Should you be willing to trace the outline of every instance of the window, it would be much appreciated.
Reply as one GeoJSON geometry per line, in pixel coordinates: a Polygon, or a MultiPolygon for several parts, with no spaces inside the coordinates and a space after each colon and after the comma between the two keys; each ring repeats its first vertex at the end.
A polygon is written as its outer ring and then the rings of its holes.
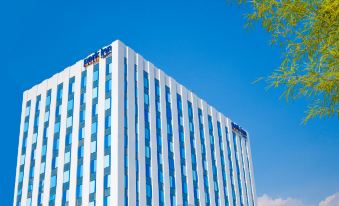
{"type": "Polygon", "coordinates": [[[19,182],[22,182],[23,178],[23,172],[22,170],[19,174],[19,182]]]}
{"type": "Polygon", "coordinates": [[[105,110],[110,109],[111,105],[111,99],[109,98],[108,97],[105,101],[105,110]]]}
{"type": "Polygon", "coordinates": [[[91,173],[95,173],[96,171],[96,160],[91,160],[90,167],[90,171],[91,173]]]}
{"type": "Polygon", "coordinates": [[[95,191],[95,180],[92,180],[90,183],[90,193],[94,193],[95,191]]]}
{"type": "Polygon", "coordinates": [[[96,148],[97,144],[96,146],[96,141],[92,141],[91,144],[91,150],[90,148],[91,153],[92,153],[96,152],[96,148]]]}
{"type": "Polygon", "coordinates": [[[85,130],[83,126],[81,129],[80,127],[79,134],[79,140],[84,138],[85,130]]]}
{"type": "Polygon", "coordinates": [[[51,194],[49,200],[50,202],[54,202],[55,198],[55,193],[53,194],[51,194]]]}
{"type": "Polygon", "coordinates": [[[106,116],[105,121],[105,127],[106,129],[110,127],[111,127],[111,116],[109,115],[110,116],[106,116]]]}
{"type": "Polygon", "coordinates": [[[20,165],[23,165],[25,162],[25,154],[22,154],[21,156],[20,165]]]}
{"type": "Polygon", "coordinates": [[[77,172],[77,176],[78,178],[83,176],[83,165],[79,165],[78,168],[77,172]]]}
{"type": "Polygon", "coordinates": [[[67,133],[66,136],[66,146],[71,144],[72,142],[72,133],[70,132],[71,133],[67,133]]]}
{"type": "Polygon", "coordinates": [[[68,111],[69,111],[73,109],[74,101],[73,99],[72,99],[68,101],[68,106],[67,104],[68,111]]]}
{"type": "Polygon", "coordinates": [[[147,158],[150,158],[150,149],[147,145],[145,148],[145,154],[147,158]]]}
{"type": "Polygon", "coordinates": [[[69,170],[68,170],[64,172],[63,179],[63,183],[65,183],[69,182],[69,170]]]}
{"type": "Polygon", "coordinates": [[[144,103],[148,105],[149,103],[149,98],[148,94],[145,94],[144,97],[144,103]]]}
{"type": "Polygon", "coordinates": [[[50,188],[52,188],[56,186],[56,176],[52,176],[50,182],[50,188]]]}
{"type": "Polygon", "coordinates": [[[42,162],[40,166],[40,174],[43,174],[45,171],[45,162],[42,162]]]}
{"type": "Polygon", "coordinates": [[[44,145],[41,150],[43,151],[41,152],[43,157],[44,156],[46,155],[46,145],[44,145]]]}
{"type": "Polygon", "coordinates": [[[148,88],[149,87],[148,82],[148,76],[146,72],[145,71],[144,85],[145,88],[148,88]]]}
{"type": "MultiPolygon", "coordinates": [[[[98,80],[99,74],[98,70],[96,69],[93,73],[93,82],[98,80]]],[[[95,66],[96,66],[96,65],[95,64],[95,66]]]]}
{"type": "Polygon", "coordinates": [[[85,110],[81,110],[83,111],[80,111],[80,122],[86,121],[85,120],[85,110]]]}
{"type": "Polygon", "coordinates": [[[32,137],[32,144],[36,143],[38,134],[36,133],[34,133],[32,137]]]}
{"type": "Polygon", "coordinates": [[[105,84],[105,91],[107,92],[111,91],[111,80],[107,80],[105,84]]]}
{"type": "Polygon", "coordinates": [[[70,162],[70,152],[66,152],[68,153],[65,153],[64,160],[64,164],[66,164],[70,162]]]}
{"type": "Polygon", "coordinates": [[[58,116],[62,115],[61,114],[62,107],[61,106],[63,105],[60,105],[56,107],[56,115],[58,116]]]}
{"type": "Polygon", "coordinates": [[[63,85],[61,84],[58,85],[57,96],[57,100],[60,100],[62,97],[63,85]]]}
{"type": "Polygon", "coordinates": [[[146,185],[146,193],[147,197],[151,197],[152,195],[151,186],[150,185],[146,185]]]}
{"type": "Polygon", "coordinates": [[[105,175],[104,178],[104,188],[106,188],[110,187],[110,175],[105,175]]]}
{"type": "Polygon", "coordinates": [[[85,98],[86,94],[87,93],[82,93],[80,97],[80,104],[84,104],[86,100],[85,98]]]}
{"type": "Polygon", "coordinates": [[[59,146],[59,139],[57,138],[58,139],[54,139],[53,148],[54,150],[58,150],[59,146]]]}
{"type": "Polygon", "coordinates": [[[97,104],[93,104],[92,107],[92,116],[94,116],[98,114],[98,104],[96,103],[97,104]]]}
{"type": "Polygon", "coordinates": [[[161,111],[160,101],[159,103],[157,100],[156,105],[156,111],[159,112],[161,111]]]}
{"type": "Polygon", "coordinates": [[[52,168],[55,169],[58,165],[58,157],[56,157],[52,159],[52,168]]]}
{"type": "Polygon", "coordinates": [[[38,98],[37,102],[38,101],[36,106],[38,106],[36,108],[39,112],[41,109],[41,97],[39,94],[38,98]]]}
{"type": "Polygon", "coordinates": [[[26,200],[26,206],[31,206],[32,200],[33,199],[29,198],[26,200]]]}
{"type": "Polygon", "coordinates": [[[57,122],[54,127],[54,133],[58,133],[60,130],[60,124],[61,123],[57,122]]]}
{"type": "Polygon", "coordinates": [[[95,134],[97,131],[97,122],[93,122],[95,123],[92,123],[91,130],[91,134],[95,134]]]}
{"type": "MultiPolygon", "coordinates": [[[[46,97],[46,106],[49,106],[50,104],[51,98],[50,94],[46,97]]],[[[48,91],[50,92],[50,90],[48,91]]]]}
{"type": "Polygon", "coordinates": [[[78,185],[77,188],[77,198],[81,198],[82,196],[82,185],[78,185]]]}
{"type": "Polygon", "coordinates": [[[67,201],[68,203],[69,199],[69,189],[67,189],[63,191],[63,196],[62,205],[65,205],[67,201]]]}
{"type": "Polygon", "coordinates": [[[29,116],[30,112],[30,106],[27,106],[26,108],[25,115],[26,117],[29,116]]]}
{"type": "Polygon", "coordinates": [[[34,172],[35,166],[31,166],[30,171],[30,175],[29,175],[31,179],[34,175],[34,172]]]}
{"type": "Polygon", "coordinates": [[[74,93],[74,89],[75,81],[74,77],[70,80],[69,93],[74,93]]]}
{"type": "Polygon", "coordinates": [[[111,144],[111,135],[109,134],[105,136],[105,140],[104,145],[105,143],[105,148],[108,148],[111,144]]]}
{"type": "Polygon", "coordinates": [[[85,71],[83,72],[82,72],[81,87],[81,88],[85,88],[87,83],[87,76],[85,71]]]}
{"type": "Polygon", "coordinates": [[[92,90],[92,97],[93,99],[98,97],[98,88],[96,87],[95,86],[92,90]]]}
{"type": "Polygon", "coordinates": [[[27,132],[28,130],[28,122],[25,122],[24,125],[24,132],[27,132]]]}
{"type": "Polygon", "coordinates": [[[104,164],[105,169],[106,168],[110,166],[110,155],[106,155],[104,158],[105,163],[104,164]]]}
{"type": "Polygon", "coordinates": [[[157,78],[155,81],[156,83],[155,92],[157,96],[160,96],[160,92],[159,81],[157,78]]]}
{"type": "Polygon", "coordinates": [[[112,57],[108,57],[106,60],[106,75],[109,74],[111,74],[112,70],[112,57]]]}
{"type": "Polygon", "coordinates": [[[110,196],[106,196],[105,198],[104,196],[104,206],[112,205],[110,203],[110,196]]]}
{"type": "Polygon", "coordinates": [[[84,154],[84,150],[83,146],[82,146],[78,148],[78,158],[82,158],[84,154]]]}
{"type": "Polygon", "coordinates": [[[46,111],[44,117],[44,122],[50,121],[49,120],[49,111],[46,111]]]}
{"type": "Polygon", "coordinates": [[[66,127],[68,128],[72,126],[72,116],[68,117],[67,120],[66,127]]]}

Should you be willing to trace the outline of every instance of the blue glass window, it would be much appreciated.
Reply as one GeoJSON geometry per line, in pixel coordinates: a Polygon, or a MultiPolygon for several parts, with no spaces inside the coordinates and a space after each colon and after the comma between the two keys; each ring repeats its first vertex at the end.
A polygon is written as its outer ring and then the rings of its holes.
{"type": "Polygon", "coordinates": [[[63,91],[63,85],[61,84],[59,84],[57,90],[57,100],[61,100],[63,91]]]}
{"type": "Polygon", "coordinates": [[[98,71],[99,67],[98,69],[99,65],[97,64],[94,65],[93,76],[93,82],[98,81],[99,75],[99,69],[98,71]]]}
{"type": "Polygon", "coordinates": [[[56,176],[52,176],[50,180],[50,188],[56,187],[56,176]]]}
{"type": "Polygon", "coordinates": [[[87,72],[86,74],[87,70],[86,70],[82,72],[81,77],[81,87],[83,90],[86,86],[87,82],[87,72]]]}
{"type": "Polygon", "coordinates": [[[109,74],[113,73],[112,72],[112,57],[110,56],[111,57],[107,57],[106,60],[106,75],[109,74]]]}

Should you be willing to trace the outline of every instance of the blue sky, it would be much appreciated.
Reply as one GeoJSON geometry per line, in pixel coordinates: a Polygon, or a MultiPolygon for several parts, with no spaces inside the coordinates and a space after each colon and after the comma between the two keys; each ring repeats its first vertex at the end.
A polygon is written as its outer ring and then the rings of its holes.
{"type": "Polygon", "coordinates": [[[95,1],[65,1],[51,2],[36,0],[16,1],[3,1],[0,10],[0,42],[1,78],[0,85],[2,96],[0,103],[1,146],[0,153],[1,166],[0,175],[0,205],[11,205],[13,196],[22,95],[23,91],[49,77],[110,42],[119,39],[199,95],[216,108],[250,131],[256,184],[258,196],[266,194],[272,197],[295,198],[313,206],[326,197],[339,191],[339,122],[336,118],[320,120],[312,120],[306,125],[301,124],[307,102],[303,100],[288,103],[278,98],[282,90],[265,90],[265,83],[251,84],[259,77],[267,75],[278,66],[281,59],[281,48],[269,45],[269,35],[257,25],[251,30],[244,29],[244,8],[236,5],[229,5],[224,1],[170,1],[166,2],[152,1],[95,1]]]}

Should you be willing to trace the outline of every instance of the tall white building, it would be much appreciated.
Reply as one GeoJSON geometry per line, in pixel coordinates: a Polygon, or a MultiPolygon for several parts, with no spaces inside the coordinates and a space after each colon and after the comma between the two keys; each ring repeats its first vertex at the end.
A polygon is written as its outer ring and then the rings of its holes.
{"type": "Polygon", "coordinates": [[[164,205],[168,206],[187,205],[209,205],[256,206],[256,196],[249,137],[247,132],[179,83],[119,41],[116,41],[24,92],[23,97],[13,206],[57,205],[124,206],[164,205]]]}

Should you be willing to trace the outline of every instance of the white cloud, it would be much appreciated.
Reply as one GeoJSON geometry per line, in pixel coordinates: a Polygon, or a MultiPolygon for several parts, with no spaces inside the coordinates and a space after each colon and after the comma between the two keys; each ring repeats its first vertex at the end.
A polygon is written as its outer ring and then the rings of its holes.
{"type": "Polygon", "coordinates": [[[339,206],[339,192],[336,193],[326,198],[324,199],[326,200],[321,201],[319,204],[319,206],[339,206]]]}
{"type": "MultiPolygon", "coordinates": [[[[264,196],[258,197],[258,206],[307,206],[301,200],[294,198],[285,198],[287,199],[281,198],[273,198],[269,196],[266,194],[262,195],[264,196]]],[[[314,204],[314,205],[323,206],[339,206],[339,192],[327,197],[318,204],[314,204]]]]}
{"type": "Polygon", "coordinates": [[[271,197],[265,194],[264,195],[258,198],[258,206],[305,206],[300,200],[293,198],[286,198],[288,199],[278,198],[274,199],[271,197]]]}

